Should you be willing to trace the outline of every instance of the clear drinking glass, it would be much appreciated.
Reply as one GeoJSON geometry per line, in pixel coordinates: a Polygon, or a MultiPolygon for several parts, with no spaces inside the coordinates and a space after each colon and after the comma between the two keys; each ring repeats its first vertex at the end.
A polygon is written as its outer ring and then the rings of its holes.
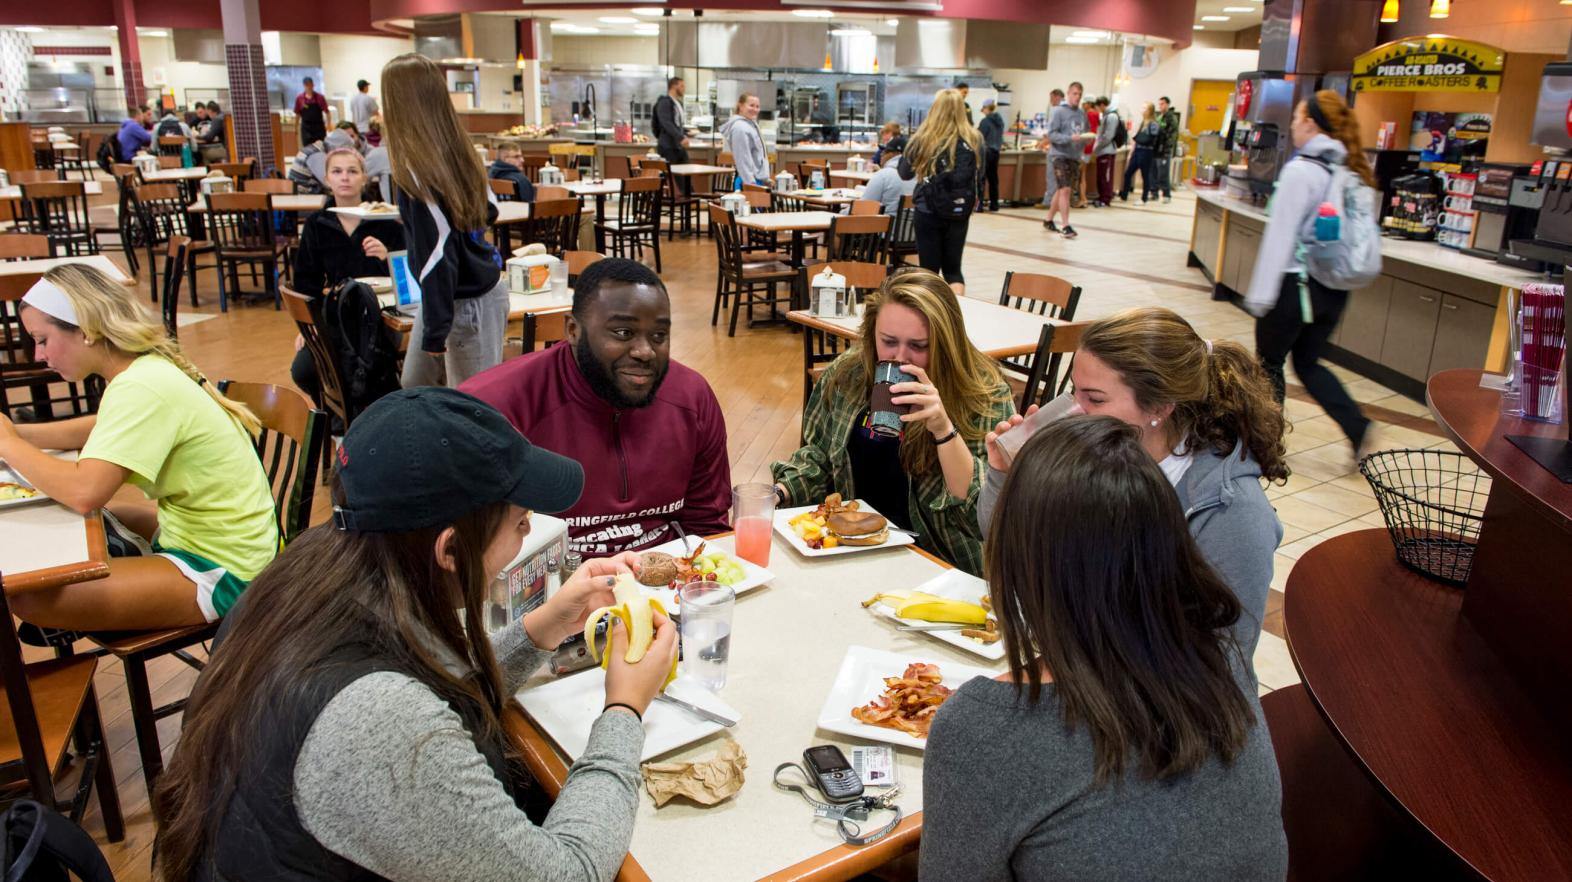
{"type": "Polygon", "coordinates": [[[684,583],[679,589],[680,629],[684,674],[714,692],[719,692],[726,684],[732,617],[736,595],[731,587],[710,581],[684,583]]]}
{"type": "Polygon", "coordinates": [[[734,486],[732,494],[732,525],[735,532],[735,553],[741,558],[762,567],[768,567],[771,544],[771,534],[776,502],[775,490],[772,484],[758,483],[747,483],[734,486]]]}

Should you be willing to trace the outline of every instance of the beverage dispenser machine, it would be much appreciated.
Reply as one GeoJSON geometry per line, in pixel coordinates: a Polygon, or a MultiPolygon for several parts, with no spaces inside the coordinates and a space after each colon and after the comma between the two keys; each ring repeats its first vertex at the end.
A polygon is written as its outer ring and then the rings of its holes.
{"type": "Polygon", "coordinates": [[[1249,197],[1263,203],[1271,194],[1277,175],[1294,150],[1290,130],[1294,107],[1298,100],[1311,92],[1313,78],[1272,71],[1252,71],[1240,74],[1237,80],[1233,113],[1233,128],[1230,134],[1231,166],[1244,168],[1249,197]]]}

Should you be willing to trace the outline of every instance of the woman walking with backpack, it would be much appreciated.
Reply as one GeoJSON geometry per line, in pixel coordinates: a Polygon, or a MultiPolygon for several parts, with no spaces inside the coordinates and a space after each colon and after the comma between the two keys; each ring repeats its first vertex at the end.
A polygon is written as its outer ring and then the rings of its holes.
{"type": "Polygon", "coordinates": [[[1290,130],[1298,158],[1286,164],[1279,175],[1245,305],[1256,318],[1256,348],[1281,403],[1285,396],[1284,361],[1291,355],[1299,381],[1346,435],[1357,457],[1368,441],[1370,423],[1334,374],[1319,361],[1347,303],[1348,291],[1331,289],[1306,273],[1301,244],[1315,237],[1313,226],[1319,209],[1338,180],[1336,167],[1344,167],[1367,187],[1377,187],[1375,176],[1362,151],[1358,121],[1340,94],[1324,89],[1296,106],[1290,130]]]}
{"type": "Polygon", "coordinates": [[[960,92],[947,88],[937,94],[928,116],[909,140],[898,167],[901,179],[919,181],[913,195],[915,233],[920,266],[942,275],[958,297],[964,295],[964,277],[960,267],[970,216],[978,201],[982,134],[970,124],[960,92]]]}
{"type": "Polygon", "coordinates": [[[1161,130],[1155,116],[1154,106],[1150,101],[1142,104],[1142,117],[1133,135],[1134,147],[1127,164],[1120,196],[1121,201],[1127,201],[1132,186],[1134,174],[1138,171],[1142,174],[1142,204],[1146,203],[1156,195],[1155,151],[1160,140],[1161,130]]]}

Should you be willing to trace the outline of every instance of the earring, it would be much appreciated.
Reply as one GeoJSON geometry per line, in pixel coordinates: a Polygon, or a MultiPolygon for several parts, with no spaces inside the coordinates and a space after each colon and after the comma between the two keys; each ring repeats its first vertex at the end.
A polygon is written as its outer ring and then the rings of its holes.
{"type": "Polygon", "coordinates": [[[1150,425],[1155,428],[1159,425],[1160,421],[1156,419],[1150,420],[1150,425]]]}

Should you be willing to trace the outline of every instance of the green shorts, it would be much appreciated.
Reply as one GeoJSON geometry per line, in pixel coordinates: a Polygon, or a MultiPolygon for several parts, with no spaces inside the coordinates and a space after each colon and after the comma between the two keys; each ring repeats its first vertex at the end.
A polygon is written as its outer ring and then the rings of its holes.
{"type": "Polygon", "coordinates": [[[169,560],[196,586],[196,599],[207,621],[216,621],[228,612],[249,583],[238,578],[221,565],[196,554],[181,550],[164,548],[155,542],[152,546],[154,554],[169,560]]]}

